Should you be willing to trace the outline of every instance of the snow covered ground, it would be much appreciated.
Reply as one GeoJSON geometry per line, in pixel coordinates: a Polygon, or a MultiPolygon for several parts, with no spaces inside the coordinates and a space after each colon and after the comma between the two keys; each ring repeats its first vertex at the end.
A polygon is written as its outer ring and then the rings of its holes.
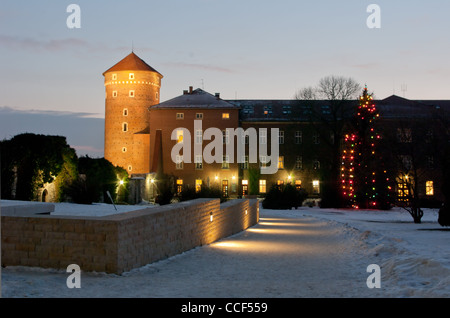
{"type": "MultiPolygon", "coordinates": [[[[19,267],[7,267],[2,269],[2,297],[9,297],[184,297],[234,297],[262,297],[273,298],[296,297],[403,297],[450,297],[450,231],[437,224],[437,210],[426,209],[422,224],[414,224],[409,214],[404,210],[376,211],[308,208],[304,207],[295,210],[270,210],[260,209],[260,223],[242,232],[209,245],[196,248],[176,256],[132,270],[121,275],[82,272],[80,289],[68,289],[65,282],[69,274],[62,270],[19,267]],[[366,279],[372,274],[366,271],[369,264],[378,264],[381,270],[381,288],[367,288],[366,279]]],[[[115,213],[111,205],[100,205],[87,207],[78,205],[56,204],[55,213],[77,215],[92,211],[99,215],[115,213]]],[[[119,211],[142,208],[142,206],[118,206],[119,211]]]]}

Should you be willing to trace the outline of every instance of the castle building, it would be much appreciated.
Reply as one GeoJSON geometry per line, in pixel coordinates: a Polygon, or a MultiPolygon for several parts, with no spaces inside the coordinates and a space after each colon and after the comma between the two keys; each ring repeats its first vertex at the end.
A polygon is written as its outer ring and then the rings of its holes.
{"type": "Polygon", "coordinates": [[[105,89],[105,130],[104,157],[115,165],[120,166],[127,170],[129,174],[149,173],[149,123],[148,108],[159,103],[162,75],[132,52],[123,59],[103,73],[105,89]]]}
{"type": "MultiPolygon", "coordinates": [[[[311,123],[310,114],[312,110],[325,118],[331,116],[330,101],[266,100],[223,100],[218,93],[213,94],[191,87],[177,97],[160,103],[159,98],[162,75],[143,61],[136,54],[132,53],[104,73],[106,93],[105,108],[105,158],[113,163],[126,169],[133,178],[146,181],[140,184],[136,201],[141,199],[151,200],[157,191],[153,183],[158,173],[172,176],[178,192],[187,186],[199,189],[203,186],[218,186],[226,196],[235,197],[255,193],[262,195],[267,192],[272,184],[292,183],[298,188],[305,189],[312,200],[321,198],[324,188],[330,181],[330,168],[333,164],[333,154],[343,143],[324,122],[311,123]],[[259,174],[260,168],[266,165],[265,159],[258,154],[256,163],[249,160],[253,154],[244,135],[245,153],[243,158],[227,157],[226,147],[233,141],[227,130],[236,128],[266,130],[263,135],[257,135],[258,140],[271,140],[272,128],[276,128],[279,147],[276,172],[271,174],[259,174]],[[204,155],[215,138],[220,139],[223,147],[220,162],[206,162],[204,155]],[[206,137],[204,132],[213,127],[223,134],[206,137]],[[173,149],[183,149],[174,153],[173,149]]],[[[450,101],[413,101],[393,95],[383,100],[374,101],[381,114],[380,130],[387,141],[384,149],[398,178],[415,175],[417,179],[417,189],[425,199],[443,201],[444,171],[449,162],[447,157],[439,145],[447,145],[450,101]]],[[[348,117],[357,105],[357,101],[344,101],[348,117]]],[[[408,195],[399,181],[395,190],[399,197],[408,195]]],[[[239,140],[234,140],[234,151],[239,140]]]]}

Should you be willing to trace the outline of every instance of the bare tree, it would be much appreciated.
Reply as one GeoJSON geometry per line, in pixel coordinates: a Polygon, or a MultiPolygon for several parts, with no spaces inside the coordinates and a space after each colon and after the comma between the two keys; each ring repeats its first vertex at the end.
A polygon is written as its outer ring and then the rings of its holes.
{"type": "Polygon", "coordinates": [[[335,102],[336,101],[340,101],[354,99],[356,98],[361,89],[361,85],[352,78],[348,78],[340,76],[328,76],[321,79],[318,84],[317,91],[320,97],[327,100],[335,102]]]}
{"type": "Polygon", "coordinates": [[[313,87],[305,87],[298,90],[294,97],[297,100],[306,100],[310,101],[318,99],[317,98],[317,89],[313,87]]]}
{"type": "Polygon", "coordinates": [[[351,77],[336,76],[332,75],[320,79],[318,84],[314,87],[307,87],[299,89],[295,95],[295,97],[299,102],[303,101],[303,107],[307,108],[307,113],[309,117],[309,122],[320,136],[320,140],[327,145],[331,155],[329,159],[330,173],[328,177],[330,181],[323,193],[322,206],[333,207],[341,207],[339,195],[339,175],[341,162],[340,157],[340,142],[342,138],[344,129],[354,110],[354,103],[348,103],[352,100],[356,101],[358,94],[362,89],[359,83],[351,77]]]}

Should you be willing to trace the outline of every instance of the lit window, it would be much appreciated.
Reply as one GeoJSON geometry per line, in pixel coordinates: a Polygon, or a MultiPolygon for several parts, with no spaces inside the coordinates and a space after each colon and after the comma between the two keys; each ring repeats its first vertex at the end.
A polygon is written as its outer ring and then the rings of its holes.
{"type": "Polygon", "coordinates": [[[284,156],[279,156],[278,163],[278,169],[284,169],[284,156]]]}
{"type": "Polygon", "coordinates": [[[409,187],[407,181],[403,179],[402,178],[398,184],[398,196],[400,201],[408,201],[409,193],[409,187]]]}
{"type": "Polygon", "coordinates": [[[176,118],[177,120],[181,120],[184,119],[184,113],[176,113],[176,118]]]}
{"type": "Polygon", "coordinates": [[[129,79],[131,80],[135,79],[134,73],[129,73],[129,79]]]}
{"type": "Polygon", "coordinates": [[[203,113],[196,113],[196,119],[203,119],[203,113]]]}
{"type": "Polygon", "coordinates": [[[112,80],[117,80],[117,74],[112,74],[112,80]]]}
{"type": "Polygon", "coordinates": [[[195,182],[195,190],[197,193],[201,191],[202,184],[202,180],[200,179],[196,179],[195,182]]]}
{"type": "Polygon", "coordinates": [[[182,143],[183,141],[183,130],[179,129],[181,130],[177,130],[177,143],[182,143]]]}
{"type": "Polygon", "coordinates": [[[229,119],[230,118],[230,114],[228,113],[222,113],[222,119],[229,119]]]}
{"type": "Polygon", "coordinates": [[[195,158],[195,168],[197,169],[201,169],[203,168],[202,163],[202,155],[196,155],[195,158]]]}
{"type": "Polygon", "coordinates": [[[130,90],[129,93],[129,97],[135,97],[135,91],[134,90],[130,90]]]}
{"type": "Polygon", "coordinates": [[[284,184],[284,180],[277,180],[277,183],[275,183],[279,186],[283,185],[284,184]]]}
{"type": "Polygon", "coordinates": [[[435,195],[434,194],[434,186],[433,181],[426,181],[426,195],[431,196],[435,195]]]}
{"type": "Polygon", "coordinates": [[[315,194],[319,194],[320,192],[320,185],[319,180],[313,180],[313,193],[315,194]]]}
{"type": "Polygon", "coordinates": [[[176,169],[183,169],[183,156],[177,155],[176,158],[176,169]]]}
{"type": "Polygon", "coordinates": [[[301,180],[295,180],[295,186],[297,190],[300,190],[301,188],[301,180]]]}
{"type": "Polygon", "coordinates": [[[123,132],[127,132],[128,130],[128,125],[125,121],[122,125],[122,130],[123,132]]]}
{"type": "Polygon", "coordinates": [[[183,189],[183,180],[181,179],[177,179],[177,193],[181,193],[183,189]]]}
{"type": "Polygon", "coordinates": [[[123,109],[123,116],[128,116],[128,109],[124,108],[126,109],[123,109]]]}
{"type": "Polygon", "coordinates": [[[117,91],[114,91],[113,90],[112,95],[114,98],[118,96],[118,95],[117,91]]]}
{"type": "Polygon", "coordinates": [[[259,180],[259,192],[262,193],[266,193],[266,180],[259,180]]]}

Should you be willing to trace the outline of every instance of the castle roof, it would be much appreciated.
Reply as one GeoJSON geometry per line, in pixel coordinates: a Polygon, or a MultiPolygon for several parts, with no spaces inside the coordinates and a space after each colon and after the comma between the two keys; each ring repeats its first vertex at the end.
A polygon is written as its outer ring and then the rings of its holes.
{"type": "Polygon", "coordinates": [[[199,88],[197,89],[188,91],[184,91],[184,94],[166,101],[154,106],[149,107],[151,110],[156,109],[187,109],[185,108],[194,109],[229,109],[240,108],[240,107],[221,99],[218,94],[213,95],[199,88]]]}
{"type": "Polygon", "coordinates": [[[150,71],[158,73],[162,78],[162,75],[157,71],[140,58],[133,52],[132,52],[124,58],[113,66],[104,72],[103,75],[106,73],[116,71],[150,71]]]}

